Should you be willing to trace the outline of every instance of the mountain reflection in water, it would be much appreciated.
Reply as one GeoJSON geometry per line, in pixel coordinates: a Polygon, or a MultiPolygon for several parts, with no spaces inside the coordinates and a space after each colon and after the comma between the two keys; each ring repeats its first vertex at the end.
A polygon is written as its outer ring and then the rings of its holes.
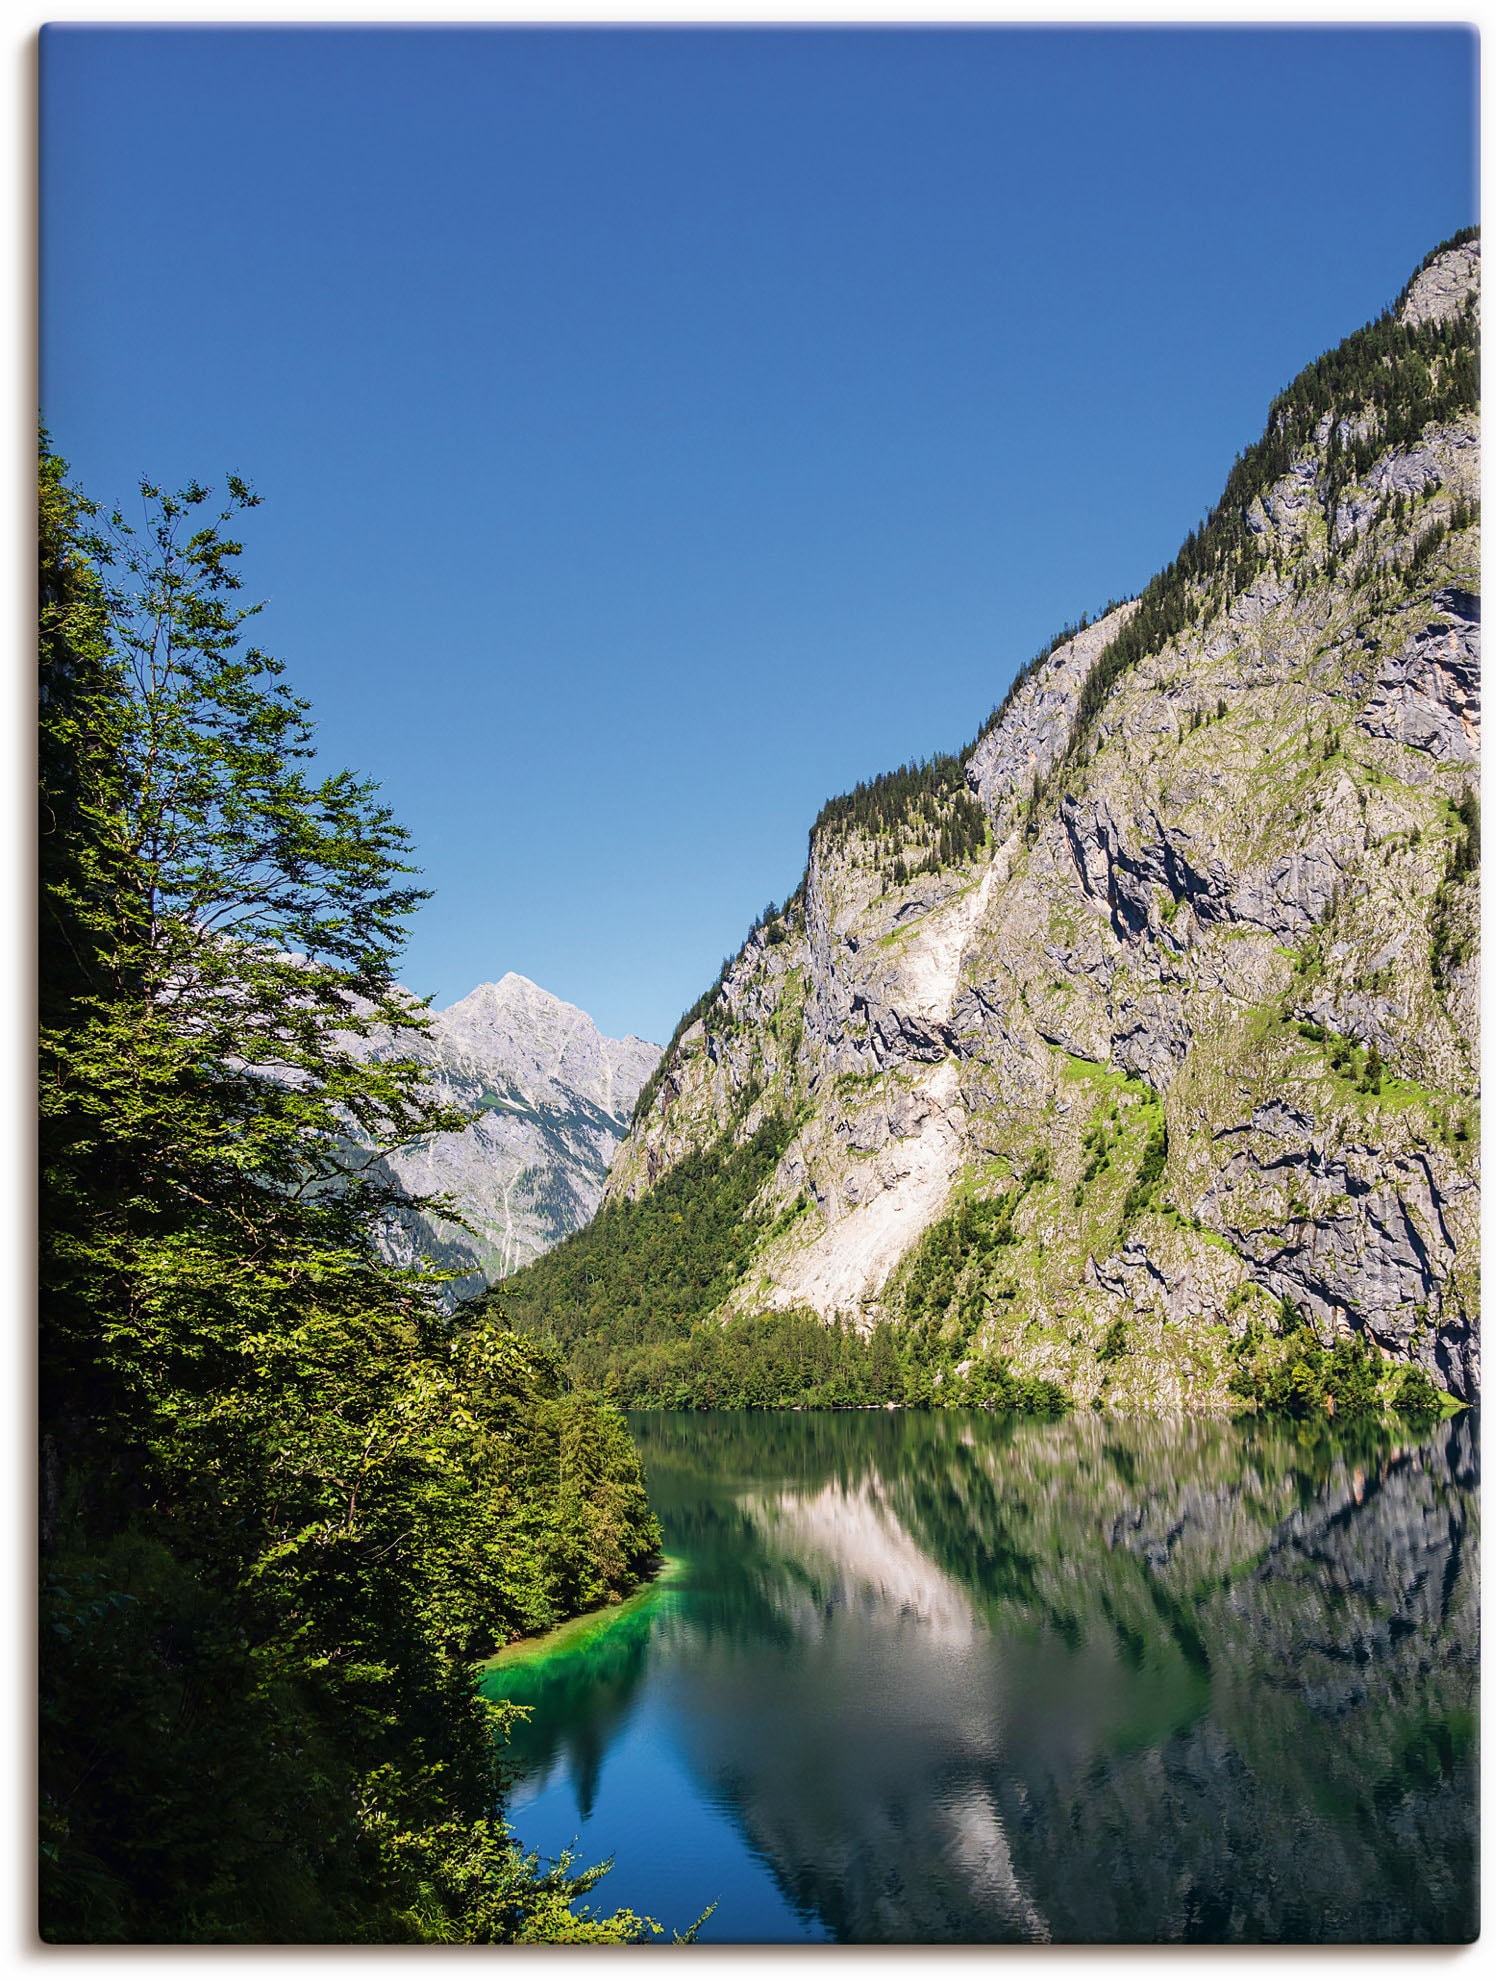
{"type": "Polygon", "coordinates": [[[951,1414],[645,1413],[631,1419],[678,1575],[658,1596],[573,1650],[494,1670],[488,1688],[534,1706],[511,1746],[513,1823],[528,1847],[618,1858],[600,1895],[682,1925],[668,1907],[723,1901],[703,1939],[830,1938],[847,1942],[1398,1941],[1469,1939],[1475,1931],[1477,1424],[1468,1414],[1416,1441],[1315,1437],[1201,1421],[1080,1417],[1056,1423],[951,1414]]]}

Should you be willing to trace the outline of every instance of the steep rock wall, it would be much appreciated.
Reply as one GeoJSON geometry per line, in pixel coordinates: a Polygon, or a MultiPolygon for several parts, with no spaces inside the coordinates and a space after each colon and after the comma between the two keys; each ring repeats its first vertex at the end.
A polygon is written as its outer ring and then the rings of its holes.
{"type": "MultiPolygon", "coordinates": [[[[763,1204],[773,1228],[728,1308],[812,1307],[823,1316],[902,1317],[922,1235],[964,1198],[1010,1194],[1015,1242],[962,1268],[970,1343],[1114,1406],[1224,1408],[1232,1338],[1291,1300],[1328,1340],[1355,1333],[1463,1398],[1477,1392],[1477,920],[1469,809],[1479,747],[1478,426],[1466,413],[1379,448],[1376,417],[1354,406],[1327,409],[1242,512],[1242,580],[1201,578],[1182,624],[1143,652],[1088,709],[1087,680],[1136,607],[1124,606],[1055,648],[967,755],[964,776],[988,818],[987,845],[969,860],[900,880],[885,836],[848,826],[814,835],[804,885],[780,919],[753,933],[700,1020],[681,1037],[614,1167],[610,1190],[633,1196],[730,1124],[741,1138],[773,1111],[798,1122],[763,1204]]],[[[1402,321],[1472,332],[1479,249],[1465,244],[1435,258],[1409,286],[1402,321]]]]}

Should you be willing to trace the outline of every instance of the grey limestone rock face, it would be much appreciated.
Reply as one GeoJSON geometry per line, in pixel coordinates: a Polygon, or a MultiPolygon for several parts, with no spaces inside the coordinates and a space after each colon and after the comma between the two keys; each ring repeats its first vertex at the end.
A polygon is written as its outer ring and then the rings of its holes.
{"type": "MultiPolygon", "coordinates": [[[[1478,421],[1443,418],[1382,452],[1331,497],[1330,460],[1367,422],[1325,414],[1298,458],[1246,515],[1258,563],[1242,584],[1199,594],[1193,619],[1119,674],[1078,748],[1075,715],[1086,676],[1132,606],[1066,640],[1031,673],[966,757],[966,781],[988,818],[988,844],[967,860],[902,879],[884,846],[860,831],[816,834],[802,890],[775,936],[758,930],[728,968],[719,996],[671,1053],[654,1099],[618,1156],[609,1191],[637,1196],[687,1154],[786,1114],[796,1130],[761,1203],[767,1235],[726,1310],[804,1306],[866,1326],[900,1316],[910,1262],[926,1232],[964,1198],[1016,1193],[1013,1245],[965,1284],[974,1345],[1085,1400],[1136,1408],[1229,1409],[1233,1341],[1291,1300],[1329,1341],[1349,1331],[1466,1399],[1478,1390],[1478,883],[1456,856],[1479,755],[1478,421]],[[1161,1132],[1164,1172],[1140,1209],[1128,1189],[1161,1132]]],[[[1464,247],[1440,255],[1411,285],[1406,320],[1454,319],[1476,288],[1479,253],[1464,247]]]]}
{"type": "Polygon", "coordinates": [[[638,1038],[612,1039],[601,1034],[589,1015],[513,972],[434,1014],[426,1037],[402,1034],[370,1040],[374,1057],[414,1057],[429,1066],[433,1085],[444,1100],[477,1115],[469,1127],[401,1148],[384,1159],[382,1171],[412,1195],[447,1195],[468,1226],[411,1215],[390,1236],[391,1253],[404,1263],[424,1256],[459,1274],[450,1297],[467,1296],[510,1274],[589,1220],[600,1202],[610,1163],[625,1133],[637,1097],[659,1057],[660,1048],[638,1038]]]}
{"type": "Polygon", "coordinates": [[[1136,608],[1132,602],[1120,606],[1058,647],[1037,673],[1014,694],[1001,723],[980,738],[969,761],[968,781],[998,825],[1005,821],[1015,800],[1032,788],[1035,777],[1046,777],[1063,749],[1081,687],[1095,659],[1136,608]]]}
{"type": "Polygon", "coordinates": [[[1480,283],[1480,249],[1477,241],[1443,252],[1414,279],[1402,309],[1403,318],[1414,326],[1447,320],[1462,311],[1471,297],[1478,298],[1480,283]]]}
{"type": "Polygon", "coordinates": [[[1404,743],[1442,762],[1474,763],[1478,754],[1480,701],[1479,682],[1480,601],[1476,596],[1452,585],[1433,594],[1434,616],[1413,631],[1399,651],[1380,658],[1374,692],[1357,722],[1367,733],[1404,743]]]}

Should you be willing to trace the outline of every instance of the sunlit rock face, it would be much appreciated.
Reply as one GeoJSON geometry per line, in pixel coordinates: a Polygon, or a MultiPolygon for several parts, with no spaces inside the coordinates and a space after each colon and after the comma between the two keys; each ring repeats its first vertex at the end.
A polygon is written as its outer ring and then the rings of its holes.
{"type": "Polygon", "coordinates": [[[608,1170],[660,1048],[638,1038],[612,1039],[601,1034],[589,1015],[513,972],[433,1015],[427,1036],[374,1039],[370,1049],[378,1056],[414,1057],[430,1068],[432,1084],[444,1101],[477,1114],[470,1127],[407,1146],[385,1159],[383,1170],[414,1196],[448,1195],[471,1229],[414,1215],[390,1232],[390,1250],[403,1263],[423,1256],[459,1273],[450,1297],[473,1293],[507,1275],[589,1221],[601,1198],[608,1170]]]}
{"type": "MultiPolygon", "coordinates": [[[[926,1232],[963,1197],[1021,1191],[1012,1247],[966,1276],[960,1305],[980,1320],[970,1346],[1109,1408],[1229,1410],[1234,1341],[1292,1301],[1328,1343],[1347,1332],[1466,1400],[1478,1393],[1478,884],[1455,860],[1479,753],[1479,422],[1463,413],[1379,449],[1338,493],[1333,465],[1368,435],[1332,409],[1240,521],[1259,558],[1248,581],[1200,590],[1193,621],[1140,655],[1110,686],[1078,752],[1069,754],[1090,667],[1135,609],[1127,605],[1061,643],[1020,686],[965,760],[965,785],[987,819],[987,845],[971,856],[900,877],[887,834],[855,826],[814,834],[803,888],[778,922],[752,933],[703,1015],[674,1043],[608,1188],[635,1197],[724,1132],[746,1139],[772,1113],[797,1125],[760,1205],[765,1235],[725,1310],[802,1307],[870,1326],[904,1317],[909,1264],[926,1232]],[[1167,1134],[1166,1165],[1141,1213],[1125,1209],[1158,1109],[1167,1134]],[[1361,1078],[1373,1048],[1385,1076],[1375,1091],[1361,1078]],[[1127,1352],[1101,1354],[1120,1326],[1127,1352]]],[[[1473,350],[1480,250],[1473,243],[1439,254],[1409,288],[1402,321],[1448,326],[1452,349],[1473,350]]],[[[899,843],[916,866],[932,848],[899,843]]]]}

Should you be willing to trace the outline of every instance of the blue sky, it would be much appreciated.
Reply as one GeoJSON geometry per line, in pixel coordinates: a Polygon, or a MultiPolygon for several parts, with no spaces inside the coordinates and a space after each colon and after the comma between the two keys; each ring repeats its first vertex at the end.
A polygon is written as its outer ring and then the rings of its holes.
{"type": "Polygon", "coordinates": [[[1428,248],[1475,217],[1475,35],[1463,29],[904,31],[133,30],[65,27],[43,33],[42,401],[55,443],[95,497],[123,500],[138,481],[248,476],[265,500],[247,525],[247,586],[269,603],[255,630],[315,707],[324,759],[374,776],[415,837],[432,899],[415,922],[402,976],[443,1004],[512,968],[590,1010],[605,1030],[663,1039],[762,906],[798,881],[809,823],[825,797],[907,758],[967,742],[1016,669],[1064,623],[1139,588],[1216,498],[1235,453],[1259,434],[1270,397],[1309,359],[1384,307],[1428,248]]]}

